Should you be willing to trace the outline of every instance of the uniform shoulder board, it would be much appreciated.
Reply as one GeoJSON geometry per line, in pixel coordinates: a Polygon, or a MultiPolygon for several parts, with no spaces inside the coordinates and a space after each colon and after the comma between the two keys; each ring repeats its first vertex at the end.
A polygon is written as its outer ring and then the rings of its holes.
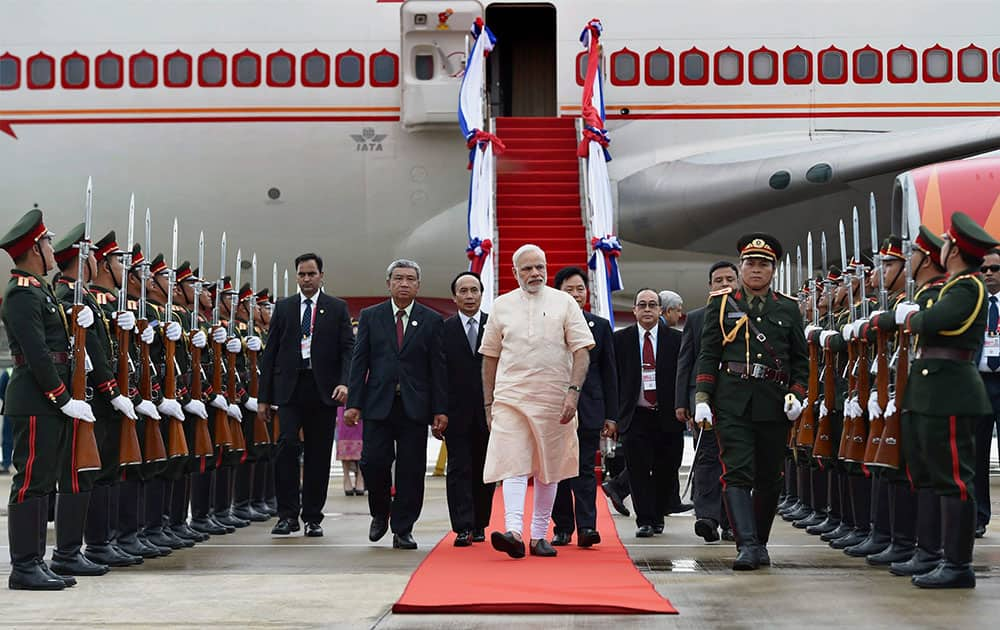
{"type": "Polygon", "coordinates": [[[127,300],[127,308],[130,310],[135,310],[138,306],[136,301],[134,300],[127,300]]]}
{"type": "Polygon", "coordinates": [[[26,287],[30,286],[29,277],[25,276],[17,276],[17,287],[26,287]]]}
{"type": "Polygon", "coordinates": [[[715,297],[729,294],[734,290],[730,287],[725,287],[709,293],[710,297],[715,297]]]}
{"type": "Polygon", "coordinates": [[[243,331],[247,330],[247,324],[243,322],[238,322],[237,324],[239,330],[243,331]]]}
{"type": "Polygon", "coordinates": [[[789,295],[781,292],[775,291],[775,299],[777,302],[778,296],[787,300],[793,301],[797,303],[797,297],[789,295]]]}
{"type": "Polygon", "coordinates": [[[106,305],[108,302],[108,295],[103,292],[98,292],[94,294],[95,301],[100,305],[106,305]]]}

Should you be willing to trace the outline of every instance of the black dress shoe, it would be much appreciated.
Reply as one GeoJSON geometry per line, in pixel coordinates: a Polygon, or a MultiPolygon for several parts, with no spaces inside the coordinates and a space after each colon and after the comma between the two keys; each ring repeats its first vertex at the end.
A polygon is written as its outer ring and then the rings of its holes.
{"type": "Polygon", "coordinates": [[[630,516],[630,512],[625,505],[623,496],[619,493],[615,487],[606,482],[601,485],[605,495],[610,499],[613,507],[618,513],[624,516],[630,516]]]}
{"type": "Polygon", "coordinates": [[[171,555],[172,549],[168,546],[163,546],[155,544],[148,539],[143,532],[136,535],[141,544],[149,548],[157,551],[162,556],[171,555]]]}
{"type": "Polygon", "coordinates": [[[176,549],[184,548],[184,544],[177,539],[172,538],[166,535],[161,529],[155,530],[147,530],[143,531],[143,536],[147,542],[159,548],[176,549]]]}
{"type": "Polygon", "coordinates": [[[162,529],[163,536],[169,539],[174,543],[169,546],[173,549],[186,548],[194,547],[196,542],[194,539],[184,538],[179,536],[168,526],[164,526],[162,529]]]}
{"type": "Polygon", "coordinates": [[[695,533],[704,539],[706,543],[718,542],[720,538],[717,524],[713,519],[707,518],[700,518],[695,521],[694,528],[695,533]]]}
{"type": "Polygon", "coordinates": [[[811,514],[804,518],[793,522],[793,527],[800,529],[806,529],[812,526],[818,525],[826,520],[826,515],[824,512],[814,511],[811,514]]]}
{"type": "Polygon", "coordinates": [[[251,501],[251,507],[256,511],[271,517],[275,515],[270,512],[270,509],[265,500],[261,499],[251,501]]]}
{"type": "Polygon", "coordinates": [[[219,521],[216,515],[213,514],[208,517],[211,522],[218,527],[223,528],[226,534],[230,534],[235,532],[236,528],[235,526],[225,524],[219,521]]]}
{"type": "Polygon", "coordinates": [[[786,521],[793,522],[806,518],[814,513],[813,512],[812,508],[807,505],[802,504],[797,509],[785,512],[781,516],[782,519],[786,521]]]}
{"type": "Polygon", "coordinates": [[[844,553],[852,557],[864,557],[877,554],[886,550],[889,546],[891,542],[891,538],[888,534],[880,533],[873,529],[865,540],[856,545],[844,548],[844,553]]]}
{"type": "Polygon", "coordinates": [[[721,540],[729,542],[735,542],[735,537],[732,528],[724,528],[721,532],[721,540]]]}
{"type": "Polygon", "coordinates": [[[411,550],[415,550],[418,546],[411,533],[407,532],[402,534],[394,534],[393,539],[393,548],[398,549],[411,550]]]}
{"type": "Polygon", "coordinates": [[[519,539],[511,532],[503,532],[495,531],[491,533],[491,543],[494,549],[508,554],[512,558],[518,559],[525,557],[525,547],[523,541],[519,539]]]}
{"type": "Polygon", "coordinates": [[[588,548],[601,542],[601,538],[599,532],[595,529],[585,528],[579,530],[577,538],[577,543],[579,547],[588,548]]]}
{"type": "Polygon", "coordinates": [[[771,562],[768,551],[765,545],[759,545],[757,549],[758,562],[760,566],[770,566],[771,562]]]}
{"type": "Polygon", "coordinates": [[[111,544],[105,544],[103,545],[88,545],[83,553],[85,557],[93,563],[114,567],[132,566],[137,558],[140,564],[143,558],[137,556],[121,553],[111,544]]]}
{"type": "Polygon", "coordinates": [[[160,557],[159,551],[151,547],[148,547],[141,542],[135,533],[123,536],[119,536],[116,543],[119,548],[129,555],[150,559],[160,557]]]}
{"type": "Polygon", "coordinates": [[[478,543],[485,542],[485,529],[474,529],[472,535],[472,539],[471,537],[473,543],[478,543]]]}
{"type": "Polygon", "coordinates": [[[554,557],[557,555],[557,551],[550,544],[546,539],[540,539],[530,544],[530,554],[534,556],[545,557],[554,557]]]}
{"type": "Polygon", "coordinates": [[[821,535],[835,530],[840,524],[840,519],[836,517],[828,515],[824,521],[818,524],[806,527],[806,533],[813,535],[821,535]]]}
{"type": "Polygon", "coordinates": [[[978,525],[974,532],[974,538],[984,538],[986,531],[986,525],[978,525]]]}
{"type": "Polygon", "coordinates": [[[571,541],[571,534],[563,532],[556,532],[553,537],[551,545],[554,546],[564,546],[568,545],[571,541]]]}
{"type": "Polygon", "coordinates": [[[891,543],[886,549],[879,553],[866,556],[866,563],[873,566],[889,566],[895,563],[903,563],[907,561],[914,555],[916,548],[912,544],[908,545],[903,545],[891,543]]]}
{"type": "Polygon", "coordinates": [[[664,514],[666,515],[683,513],[692,510],[694,507],[694,505],[690,503],[684,503],[682,502],[669,507],[665,510],[664,514]]]}
{"type": "Polygon", "coordinates": [[[36,559],[14,564],[7,584],[11,590],[62,590],[66,588],[65,582],[57,576],[51,575],[42,568],[43,561],[36,559]]]}
{"type": "Polygon", "coordinates": [[[238,528],[244,528],[250,526],[250,521],[248,520],[236,517],[230,512],[220,515],[215,515],[215,519],[224,526],[238,528]]]}
{"type": "Polygon", "coordinates": [[[354,489],[353,494],[356,496],[363,496],[367,493],[365,489],[356,489],[358,488],[354,489]]]}
{"type": "Polygon", "coordinates": [[[845,549],[864,542],[867,538],[870,532],[854,530],[842,537],[834,540],[829,543],[829,547],[836,549],[845,549]]]}
{"type": "Polygon", "coordinates": [[[369,541],[376,542],[383,538],[387,532],[389,527],[388,518],[383,518],[373,517],[370,527],[369,534],[369,541]]]}
{"type": "Polygon", "coordinates": [[[642,525],[637,527],[635,535],[636,538],[651,538],[654,534],[654,530],[652,526],[646,525],[642,525]]]}
{"type": "Polygon", "coordinates": [[[197,542],[203,542],[209,540],[210,536],[207,534],[195,531],[186,523],[179,523],[181,524],[171,525],[171,531],[177,536],[183,539],[191,540],[197,542]]]}
{"type": "Polygon", "coordinates": [[[654,524],[652,527],[654,534],[658,535],[663,533],[664,529],[664,525],[662,524],[654,524]]]}
{"type": "Polygon", "coordinates": [[[108,565],[94,563],[78,551],[71,555],[65,557],[55,551],[49,567],[52,572],[61,576],[98,576],[106,574],[109,570],[108,565]]]}
{"type": "Polygon", "coordinates": [[[269,515],[265,513],[259,512],[250,505],[246,505],[239,508],[233,508],[232,515],[237,518],[251,522],[265,522],[270,519],[269,515]]]}
{"type": "Polygon", "coordinates": [[[320,524],[316,523],[309,522],[305,524],[304,535],[307,537],[322,537],[324,534],[323,530],[320,524]]]}
{"type": "Polygon", "coordinates": [[[207,518],[191,519],[190,528],[195,532],[206,536],[219,535],[223,535],[228,533],[226,528],[218,524],[214,520],[207,518]]]}
{"type": "Polygon", "coordinates": [[[970,564],[962,564],[954,563],[944,559],[929,573],[911,576],[911,583],[921,588],[942,589],[975,588],[976,582],[975,574],[970,564]]]}
{"type": "Polygon", "coordinates": [[[930,553],[918,547],[910,559],[904,562],[895,562],[890,565],[889,572],[894,575],[901,576],[912,576],[924,574],[933,571],[942,560],[942,553],[930,553]]]}
{"type": "Polygon", "coordinates": [[[467,530],[463,530],[465,531],[458,532],[455,539],[454,544],[455,547],[468,547],[472,545],[472,532],[467,530]]]}
{"type": "Polygon", "coordinates": [[[825,542],[831,542],[836,539],[844,537],[853,531],[853,526],[845,522],[841,521],[839,525],[834,530],[820,535],[820,539],[825,542]]]}
{"type": "Polygon", "coordinates": [[[273,536],[279,536],[290,535],[291,533],[299,531],[300,527],[297,519],[293,519],[281,518],[272,529],[271,534],[273,536]]]}

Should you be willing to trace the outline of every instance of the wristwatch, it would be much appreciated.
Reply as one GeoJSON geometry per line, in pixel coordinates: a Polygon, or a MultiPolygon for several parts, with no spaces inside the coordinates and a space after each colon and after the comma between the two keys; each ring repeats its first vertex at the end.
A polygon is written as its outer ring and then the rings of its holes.
{"type": "Polygon", "coordinates": [[[567,389],[571,391],[575,391],[578,393],[582,392],[581,391],[580,387],[576,385],[569,385],[567,389]]]}

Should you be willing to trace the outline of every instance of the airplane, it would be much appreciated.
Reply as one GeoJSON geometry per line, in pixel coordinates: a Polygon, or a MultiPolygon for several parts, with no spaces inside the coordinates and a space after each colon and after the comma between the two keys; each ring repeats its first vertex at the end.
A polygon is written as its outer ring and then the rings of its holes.
{"type": "MultiPolygon", "coordinates": [[[[384,267],[397,256],[417,260],[424,270],[421,296],[437,308],[448,311],[450,278],[466,266],[467,151],[455,112],[472,21],[482,16],[499,41],[487,64],[488,116],[497,120],[579,118],[585,55],[578,36],[589,19],[601,18],[605,98],[613,159],[609,164],[625,288],[614,296],[616,308],[628,311],[636,288],[678,289],[692,307],[705,299],[707,265],[719,258],[733,259],[737,235],[750,230],[771,231],[789,247],[804,242],[807,230],[832,232],[853,205],[866,208],[870,192],[888,209],[894,177],[903,170],[1000,149],[1000,103],[994,94],[1000,80],[1000,4],[977,1],[888,0],[831,2],[708,0],[690,4],[658,0],[513,2],[465,0],[238,0],[206,3],[189,0],[90,0],[5,1],[0,22],[0,197],[7,222],[38,203],[55,232],[80,222],[86,177],[94,177],[95,233],[116,227],[122,240],[129,194],[153,211],[155,250],[167,248],[171,218],[179,218],[183,254],[193,259],[199,230],[211,244],[226,229],[231,250],[255,251],[265,270],[273,259],[284,269],[298,252],[317,251],[326,258],[326,287],[356,308],[384,298],[384,267]]],[[[523,167],[514,151],[500,158],[498,170],[523,167]]],[[[500,276],[511,274],[508,258],[496,261],[500,276]]],[[[217,254],[209,247],[206,268],[218,269],[217,254]]],[[[580,238],[578,262],[586,262],[586,240],[580,238]]],[[[545,151],[545,134],[533,141],[545,151]]]]}

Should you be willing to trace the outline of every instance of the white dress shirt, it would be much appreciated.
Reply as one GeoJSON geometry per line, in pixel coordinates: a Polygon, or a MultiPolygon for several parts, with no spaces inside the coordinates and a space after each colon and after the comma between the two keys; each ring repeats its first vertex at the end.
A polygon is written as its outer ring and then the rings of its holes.
{"type": "MultiPolygon", "coordinates": [[[[979,363],[978,368],[980,372],[991,373],[997,373],[988,366],[988,358],[985,352],[982,352],[979,363]]],[[[1000,308],[1000,292],[988,296],[985,301],[985,306],[988,312],[991,306],[991,300],[996,300],[998,308],[1000,308]]],[[[999,331],[990,331],[988,328],[988,316],[987,319],[987,329],[985,335],[987,337],[994,335],[999,331]]]]}
{"type": "MultiPolygon", "coordinates": [[[[303,359],[311,359],[311,340],[312,334],[310,329],[310,335],[301,339],[300,346],[300,352],[303,359]]],[[[312,321],[315,322],[317,304],[318,298],[322,291],[320,288],[310,299],[312,308],[312,321]]],[[[300,299],[300,307],[299,324],[301,329],[301,322],[305,314],[306,307],[305,300],[307,299],[301,291],[298,292],[300,299]]]]}
{"type": "MultiPolygon", "coordinates": [[[[652,328],[648,331],[640,324],[637,324],[639,343],[640,375],[641,379],[642,364],[645,340],[645,334],[649,331],[654,357],[655,360],[657,353],[658,330],[659,318],[652,328]]],[[[639,407],[651,408],[651,406],[645,397],[643,388],[640,384],[638,399],[637,403],[639,407]]]]}

